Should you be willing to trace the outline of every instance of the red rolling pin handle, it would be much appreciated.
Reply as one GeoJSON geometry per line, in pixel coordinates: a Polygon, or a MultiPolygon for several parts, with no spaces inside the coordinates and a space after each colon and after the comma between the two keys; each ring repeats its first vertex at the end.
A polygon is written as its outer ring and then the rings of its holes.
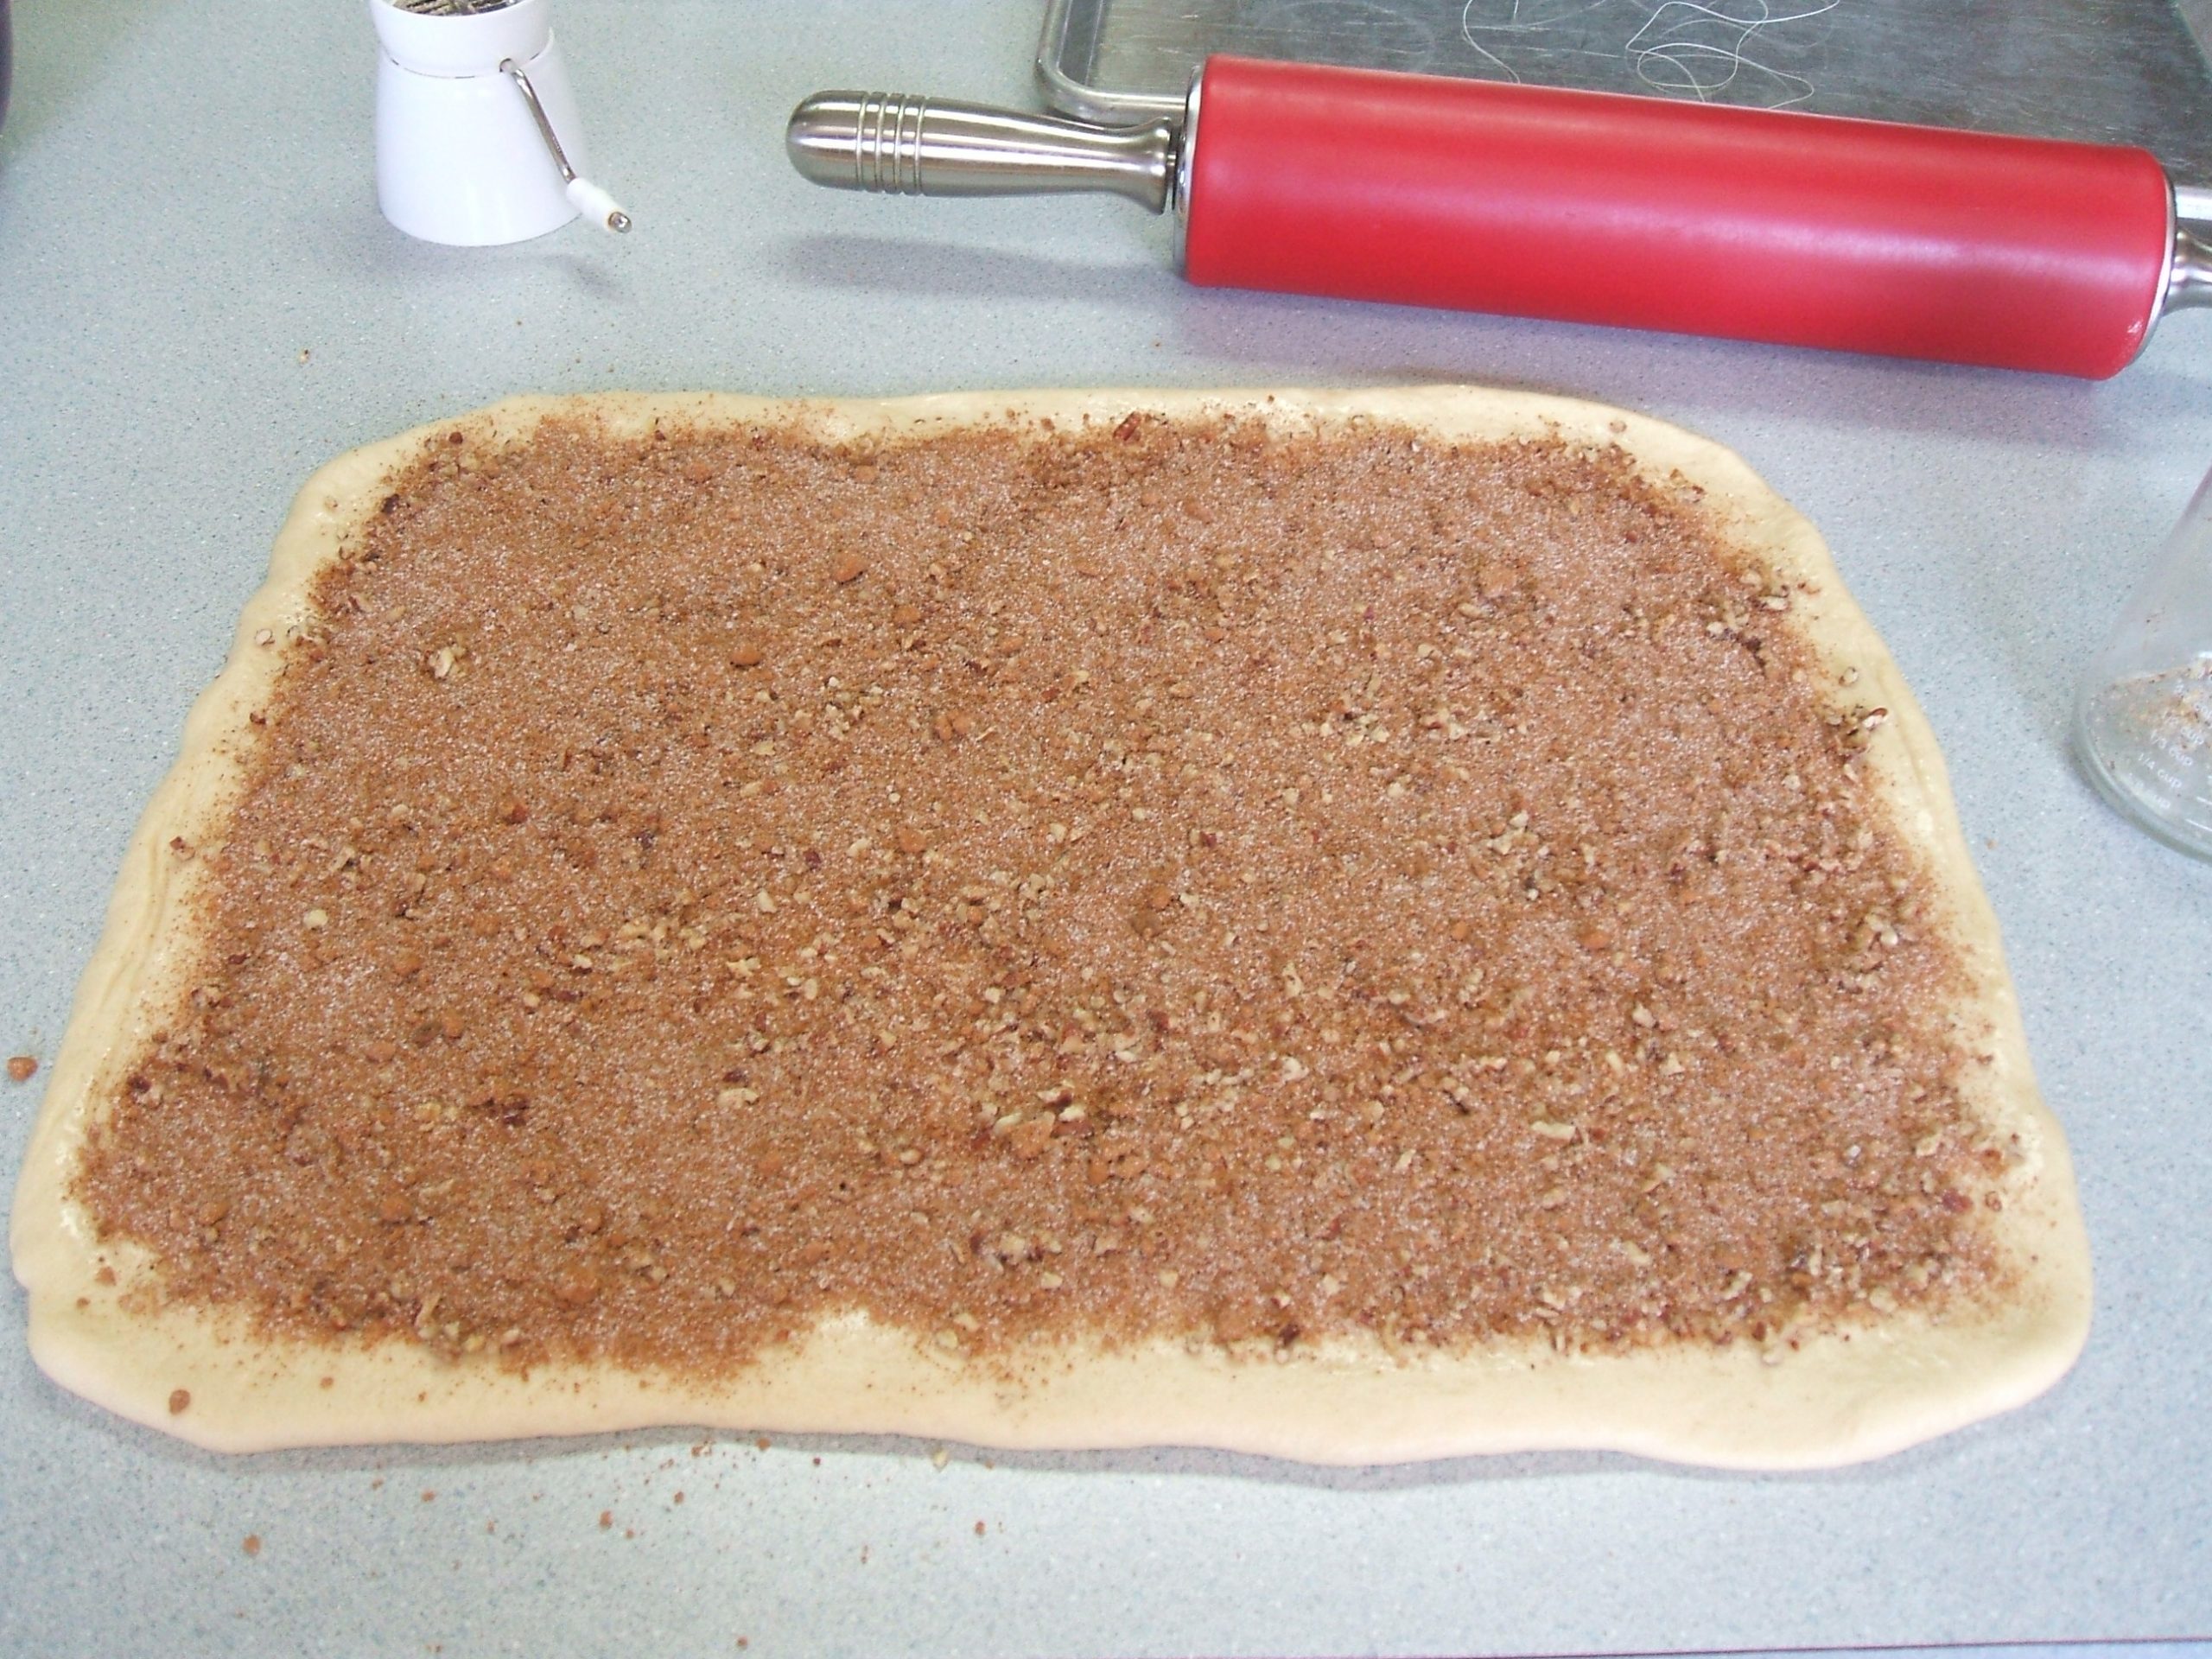
{"type": "Polygon", "coordinates": [[[1188,161],[1185,274],[1201,283],[1405,302],[2104,378],[2135,356],[2158,311],[2173,236],[2170,181],[2154,156],[2135,149],[1529,86],[1216,57],[1204,69],[1188,161]]]}

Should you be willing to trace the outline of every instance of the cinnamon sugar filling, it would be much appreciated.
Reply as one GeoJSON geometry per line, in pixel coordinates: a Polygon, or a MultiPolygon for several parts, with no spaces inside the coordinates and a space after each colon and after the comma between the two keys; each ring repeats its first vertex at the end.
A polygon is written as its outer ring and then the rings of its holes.
{"type": "Polygon", "coordinates": [[[1625,457],[1550,443],[1447,446],[1384,424],[1326,436],[1131,419],[1072,432],[977,431],[861,448],[784,430],[668,431],[636,442],[556,423],[509,454],[459,439],[428,448],[312,591],[317,624],[289,652],[247,789],[208,859],[194,988],[94,1130],[75,1188],[103,1233],[150,1249],[165,1295],[242,1310],[273,1332],[391,1336],[523,1362],[579,1356],[709,1372],[851,1309],[963,1353],[1063,1335],[1297,1344],[1344,1334],[1443,1346],[1542,1334],[1561,1347],[1762,1340],[1974,1293],[1994,1270],[1979,1211],[1999,1162],[1957,1089],[1972,1054],[1942,1018],[1965,990],[1923,870],[1859,774],[1868,718],[1793,630],[1792,594],[1710,531],[1690,492],[1644,482],[1625,457]]]}

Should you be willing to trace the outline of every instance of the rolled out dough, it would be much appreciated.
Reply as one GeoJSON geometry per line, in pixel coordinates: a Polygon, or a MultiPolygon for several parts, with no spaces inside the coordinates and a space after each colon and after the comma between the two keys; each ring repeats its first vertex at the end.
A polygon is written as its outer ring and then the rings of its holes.
{"type": "Polygon", "coordinates": [[[1817,532],[1730,452],[1674,428],[1620,410],[1529,394],[1449,387],[1342,391],[1071,391],[797,404],[718,395],[518,398],[343,455],[307,481],[278,538],[266,583],[245,607],[228,664],[191,710],[181,753],[134,834],[37,1121],[13,1210],[12,1262],[30,1298],[29,1341],[37,1363],[60,1384],[136,1421],[219,1450],[372,1441],[448,1441],[617,1430],[658,1424],[914,1434],[1010,1447],[1214,1446],[1323,1463],[1363,1463],[1549,1447],[1611,1448],[1663,1459],[1742,1467],[1816,1467],[1877,1456],[2024,1403],[2063,1375],[2084,1342],[2091,1305],[2088,1253],[2061,1129],[2038,1099],[1993,918],[1969,862],[1934,738],[1882,644],[1847,594],[1817,532]],[[1369,419],[1407,423],[1447,441],[1548,435],[1627,450],[1653,476],[1692,481],[1726,532],[1781,576],[1816,590],[1795,612],[1827,666],[1858,668],[1868,699],[1890,709],[1866,755],[1872,779],[1939,877],[1979,994],[1958,1015],[1986,1035],[1976,1107],[2019,1151],[1996,1225],[2012,1281],[2002,1304],[1956,1309],[1940,1322],[1910,1313],[1766,1357],[1745,1344],[1567,1356],[1532,1344],[1409,1357],[1338,1340],[1267,1363],[1166,1343],[1105,1351],[1062,1344],[991,1370],[931,1354],[906,1333],[847,1317],[717,1382],[570,1364],[514,1374],[491,1363],[452,1363],[409,1343],[341,1346],[270,1340],[231,1319],[174,1302],[134,1313],[125,1294],[152,1268],[94,1233],[68,1187],[84,1140],[131,1058],[174,1005],[191,948],[189,899],[206,869],[166,855],[170,839],[216,834],[257,736],[247,721],[282,670],[282,644],[306,622],[311,582],[431,429],[518,445],[547,416],[590,416],[620,435],[671,424],[805,422],[830,435],[917,436],[982,423],[1114,420],[1135,409],[1180,418],[1234,412],[1310,429],[1369,419]]]}

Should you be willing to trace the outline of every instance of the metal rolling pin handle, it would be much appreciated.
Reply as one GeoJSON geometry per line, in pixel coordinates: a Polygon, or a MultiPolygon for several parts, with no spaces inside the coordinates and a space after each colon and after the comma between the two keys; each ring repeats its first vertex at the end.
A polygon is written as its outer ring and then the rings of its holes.
{"type": "Polygon", "coordinates": [[[823,186],[874,193],[938,196],[985,196],[1095,192],[1118,194],[1160,213],[1173,198],[1179,128],[1164,120],[1141,126],[1109,128],[976,105],[897,94],[833,91],[810,96],[794,110],[786,131],[787,153],[802,176],[823,186]]]}
{"type": "Polygon", "coordinates": [[[569,161],[536,90],[521,67],[510,58],[500,62],[499,70],[513,79],[565,185],[565,194],[572,205],[610,232],[628,232],[633,221],[611,194],[603,188],[579,176],[569,161]]]}
{"type": "Polygon", "coordinates": [[[1181,119],[1116,129],[906,95],[835,92],[808,98],[791,117],[786,149],[802,175],[834,188],[961,197],[1106,190],[1175,214],[1178,263],[1194,283],[1432,306],[2100,378],[2126,366],[2167,310],[2212,304],[2212,192],[2176,188],[2153,156],[2139,149],[1497,83],[1213,56],[1194,82],[1181,119]]]}
{"type": "Polygon", "coordinates": [[[2177,224],[2163,296],[2163,311],[2212,306],[2212,224],[2199,221],[2180,220],[2177,224]]]}

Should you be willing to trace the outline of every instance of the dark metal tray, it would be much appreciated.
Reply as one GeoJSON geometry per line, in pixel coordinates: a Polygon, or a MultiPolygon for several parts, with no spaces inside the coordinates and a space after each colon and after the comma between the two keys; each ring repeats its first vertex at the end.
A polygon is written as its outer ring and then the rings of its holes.
{"type": "Polygon", "coordinates": [[[1109,122],[1179,111],[1191,72],[1211,52],[1496,79],[2142,145],[2156,152],[2184,185],[2212,186],[2212,71],[2171,0],[1050,0],[1037,65],[1049,105],[1065,113],[1109,122]]]}

